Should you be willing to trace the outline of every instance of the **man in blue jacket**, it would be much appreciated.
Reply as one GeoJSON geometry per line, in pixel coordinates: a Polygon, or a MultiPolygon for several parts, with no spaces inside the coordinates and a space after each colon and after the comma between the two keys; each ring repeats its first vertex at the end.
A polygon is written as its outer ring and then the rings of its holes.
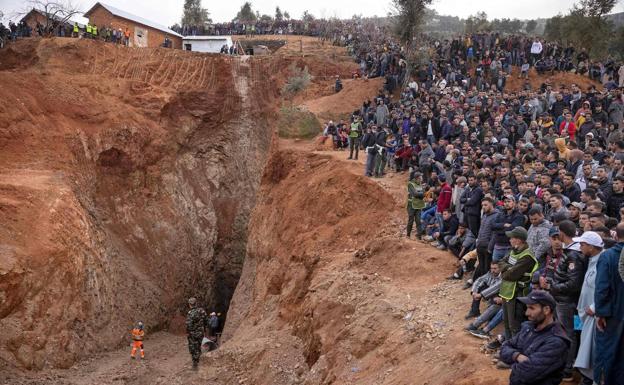
{"type": "Polygon", "coordinates": [[[624,282],[618,273],[618,266],[621,252],[624,246],[624,223],[619,223],[616,228],[616,232],[619,243],[603,252],[597,264],[595,295],[595,304],[596,330],[595,339],[596,353],[594,357],[594,381],[600,384],[602,379],[605,385],[624,385],[624,282]]]}
{"type": "Polygon", "coordinates": [[[561,382],[566,364],[566,358],[570,342],[561,324],[555,320],[556,301],[549,293],[541,290],[534,290],[526,297],[521,297],[517,299],[527,305],[526,314],[529,321],[522,324],[521,331],[505,342],[501,348],[500,357],[502,361],[511,366],[510,385],[557,385],[561,382]]]}

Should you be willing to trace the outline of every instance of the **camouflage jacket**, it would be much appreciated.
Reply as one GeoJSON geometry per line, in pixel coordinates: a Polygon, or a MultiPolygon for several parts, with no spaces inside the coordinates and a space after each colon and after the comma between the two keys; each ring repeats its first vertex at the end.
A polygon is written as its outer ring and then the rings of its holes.
{"type": "Polygon", "coordinates": [[[186,326],[187,334],[190,336],[199,338],[203,337],[204,333],[208,326],[208,318],[207,314],[203,308],[192,308],[187,314],[186,322],[186,326]]]}

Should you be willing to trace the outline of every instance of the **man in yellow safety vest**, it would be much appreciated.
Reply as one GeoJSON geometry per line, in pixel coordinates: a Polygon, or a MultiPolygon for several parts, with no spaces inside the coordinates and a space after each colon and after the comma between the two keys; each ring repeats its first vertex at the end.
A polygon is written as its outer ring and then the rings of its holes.
{"type": "Polygon", "coordinates": [[[507,340],[520,331],[521,324],[525,319],[525,313],[526,309],[524,304],[516,298],[528,295],[531,279],[534,272],[539,268],[539,264],[532,252],[527,243],[528,233],[524,227],[517,226],[512,230],[505,233],[507,237],[509,237],[512,248],[510,254],[499,262],[499,266],[502,280],[499,296],[504,300],[503,309],[503,317],[505,328],[505,336],[507,340]]]}

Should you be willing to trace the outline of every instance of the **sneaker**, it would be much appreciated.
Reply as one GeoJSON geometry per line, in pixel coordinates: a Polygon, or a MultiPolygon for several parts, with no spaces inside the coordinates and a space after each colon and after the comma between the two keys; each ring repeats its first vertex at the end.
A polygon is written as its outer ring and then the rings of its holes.
{"type": "Polygon", "coordinates": [[[497,369],[510,369],[510,365],[507,364],[502,361],[499,360],[496,365],[497,369]]]}
{"type": "Polygon", "coordinates": [[[441,244],[437,246],[437,249],[442,250],[446,250],[446,247],[443,245],[441,244]]]}
{"type": "Polygon", "coordinates": [[[497,338],[486,345],[486,348],[489,350],[496,350],[500,348],[502,344],[501,343],[497,338]]]}
{"type": "Polygon", "coordinates": [[[465,317],[466,320],[480,316],[480,313],[472,312],[472,311],[468,313],[465,317]]]}
{"type": "Polygon", "coordinates": [[[474,334],[472,333],[479,330],[479,329],[471,323],[469,325],[464,328],[464,330],[472,334],[474,334]]]}
{"type": "Polygon", "coordinates": [[[431,242],[431,246],[436,247],[440,246],[440,243],[437,241],[433,241],[435,242],[431,242]]]}
{"type": "Polygon", "coordinates": [[[473,283],[471,280],[469,280],[464,284],[463,289],[464,290],[465,290],[472,287],[473,283]]]}
{"type": "Polygon", "coordinates": [[[478,338],[485,339],[489,339],[491,335],[487,332],[481,329],[477,329],[479,330],[470,331],[470,334],[478,338]]]}
{"type": "Polygon", "coordinates": [[[454,274],[446,278],[448,280],[459,280],[462,278],[456,273],[454,273],[454,274]]]}
{"type": "Polygon", "coordinates": [[[429,242],[434,241],[433,237],[432,237],[428,235],[423,237],[422,236],[422,240],[427,241],[425,242],[429,242]]]}

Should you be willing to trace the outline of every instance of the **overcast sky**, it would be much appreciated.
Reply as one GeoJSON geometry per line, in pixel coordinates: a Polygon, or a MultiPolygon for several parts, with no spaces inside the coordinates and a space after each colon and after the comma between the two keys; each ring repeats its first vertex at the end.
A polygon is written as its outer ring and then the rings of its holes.
{"type": "MultiPolygon", "coordinates": [[[[477,1],[457,0],[434,0],[433,6],[440,14],[466,17],[479,11],[485,11],[490,18],[513,18],[528,19],[553,16],[559,13],[565,13],[575,1],[571,0],[481,0],[477,1]]],[[[283,11],[288,11],[293,18],[300,18],[304,10],[308,9],[315,17],[328,17],[337,16],[341,18],[349,18],[354,14],[385,16],[390,9],[390,0],[316,0],[310,3],[306,1],[280,0],[252,0],[253,9],[273,16],[275,8],[278,4],[283,11]]],[[[181,19],[183,0],[106,0],[105,3],[165,25],[170,26],[181,19]]],[[[214,21],[230,21],[236,14],[244,0],[214,1],[203,0],[203,7],[207,7],[214,21]]],[[[28,4],[28,0],[0,0],[0,9],[5,15],[3,20],[8,20],[12,13],[23,9],[28,4]]],[[[85,0],[72,0],[75,4],[79,4],[85,12],[96,2],[85,0]]],[[[624,12],[624,0],[620,0],[613,12],[624,12]]]]}

